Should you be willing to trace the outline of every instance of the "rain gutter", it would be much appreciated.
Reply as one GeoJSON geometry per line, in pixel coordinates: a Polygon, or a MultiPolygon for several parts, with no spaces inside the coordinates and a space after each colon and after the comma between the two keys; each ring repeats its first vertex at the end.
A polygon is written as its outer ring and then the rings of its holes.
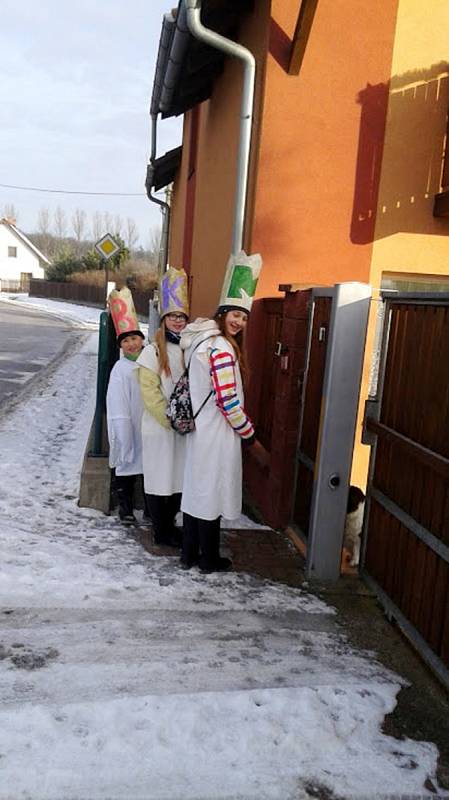
{"type": "Polygon", "coordinates": [[[158,107],[158,110],[163,114],[169,112],[174,92],[178,83],[181,70],[190,39],[190,33],[187,24],[187,11],[182,1],[179,6],[174,24],[173,33],[168,54],[168,58],[164,65],[164,72],[158,107]]]}
{"type": "Polygon", "coordinates": [[[150,160],[147,166],[147,171],[145,185],[147,196],[150,201],[160,207],[163,216],[163,220],[159,255],[158,262],[159,273],[162,274],[167,268],[170,219],[170,206],[167,202],[160,199],[152,192],[154,171],[155,171],[154,163],[156,159],[157,125],[157,115],[151,114],[151,151],[150,160]]]}
{"type": "MultiPolygon", "coordinates": [[[[256,63],[253,54],[245,47],[219,34],[204,26],[201,21],[201,10],[202,0],[183,0],[180,9],[180,16],[185,8],[188,29],[192,35],[206,44],[221,51],[227,55],[238,58],[243,61],[244,67],[240,120],[240,125],[234,219],[232,243],[232,253],[236,254],[243,249],[243,239],[248,181],[253,113],[256,63]]],[[[184,17],[180,19],[183,24],[184,17]]]]}

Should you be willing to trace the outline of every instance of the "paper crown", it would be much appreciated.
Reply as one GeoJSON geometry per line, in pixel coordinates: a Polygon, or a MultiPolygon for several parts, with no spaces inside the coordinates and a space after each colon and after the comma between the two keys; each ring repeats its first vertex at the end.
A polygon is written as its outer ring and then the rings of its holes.
{"type": "Polygon", "coordinates": [[[159,286],[160,308],[160,315],[161,319],[169,313],[182,313],[189,317],[188,286],[188,282],[187,275],[183,269],[179,270],[170,266],[167,271],[161,277],[159,286]]]}
{"type": "Polygon", "coordinates": [[[233,254],[229,259],[226,269],[225,277],[219,303],[219,310],[230,309],[236,309],[250,312],[252,305],[262,264],[262,259],[260,254],[248,255],[243,251],[235,255],[233,254]]]}
{"type": "Polygon", "coordinates": [[[108,297],[110,311],[119,343],[122,339],[131,334],[137,334],[144,338],[139,328],[139,324],[131,292],[127,286],[119,290],[113,290],[108,297]]]}

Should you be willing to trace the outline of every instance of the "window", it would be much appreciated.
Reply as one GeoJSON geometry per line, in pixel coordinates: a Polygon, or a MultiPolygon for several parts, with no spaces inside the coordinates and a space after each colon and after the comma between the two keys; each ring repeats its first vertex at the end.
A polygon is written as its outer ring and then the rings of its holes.
{"type": "Polygon", "coordinates": [[[12,257],[16,258],[17,256],[17,247],[13,246],[8,246],[8,257],[12,257]]]}
{"type": "Polygon", "coordinates": [[[438,292],[449,293],[449,279],[447,275],[417,274],[383,273],[381,285],[381,289],[394,290],[401,292],[428,292],[433,293],[438,292]]]}

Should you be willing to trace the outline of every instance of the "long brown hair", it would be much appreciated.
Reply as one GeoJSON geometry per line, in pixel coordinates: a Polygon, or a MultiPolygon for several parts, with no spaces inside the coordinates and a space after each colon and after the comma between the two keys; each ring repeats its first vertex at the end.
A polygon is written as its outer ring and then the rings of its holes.
{"type": "Polygon", "coordinates": [[[226,332],[225,319],[228,312],[227,311],[215,314],[214,319],[216,322],[222,336],[230,343],[234,350],[241,372],[243,383],[245,384],[249,377],[249,372],[247,363],[245,343],[245,329],[240,330],[235,337],[226,332]]]}
{"type": "Polygon", "coordinates": [[[165,318],[163,318],[157,331],[156,331],[154,339],[156,344],[159,364],[160,374],[164,373],[167,377],[171,375],[166,342],[166,333],[165,318]]]}

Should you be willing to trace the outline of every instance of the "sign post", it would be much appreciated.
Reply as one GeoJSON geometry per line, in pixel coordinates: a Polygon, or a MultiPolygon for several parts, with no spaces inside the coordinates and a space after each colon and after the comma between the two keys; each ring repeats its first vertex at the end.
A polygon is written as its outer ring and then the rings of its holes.
{"type": "Polygon", "coordinates": [[[104,264],[105,276],[105,304],[106,306],[108,291],[108,282],[109,276],[108,263],[111,258],[119,252],[120,246],[112,236],[108,233],[95,243],[95,248],[100,255],[104,264]]]}

